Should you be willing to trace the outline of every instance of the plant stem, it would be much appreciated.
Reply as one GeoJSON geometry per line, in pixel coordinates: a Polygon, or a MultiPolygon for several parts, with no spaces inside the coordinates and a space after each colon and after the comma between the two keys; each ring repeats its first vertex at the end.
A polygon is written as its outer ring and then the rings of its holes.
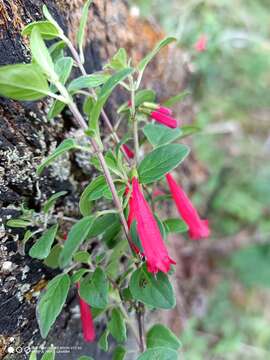
{"type": "MultiPolygon", "coordinates": [[[[77,51],[70,40],[66,38],[65,40],[71,52],[71,53],[75,60],[82,74],[82,75],[87,76],[87,73],[82,63],[79,55],[77,51]]],[[[116,143],[120,143],[120,140],[111,123],[104,109],[102,109],[101,114],[104,121],[111,132],[116,143]]],[[[123,147],[121,145],[121,150],[124,156],[128,163],[130,163],[130,160],[125,151],[123,147]]],[[[94,89],[90,89],[91,93],[95,99],[97,98],[96,91],[95,93],[94,89]]]]}
{"type": "MultiPolygon", "coordinates": [[[[90,138],[91,145],[96,153],[103,171],[105,177],[112,194],[113,200],[120,217],[120,220],[122,224],[125,234],[131,247],[131,239],[130,239],[128,226],[124,215],[122,207],[121,202],[118,195],[112,178],[103,155],[100,149],[98,144],[94,138],[90,138]]],[[[79,126],[86,130],[88,127],[83,117],[79,111],[75,103],[73,102],[68,105],[76,121],[79,126]]]]}
{"type": "Polygon", "coordinates": [[[136,329],[130,319],[130,318],[127,313],[125,308],[122,303],[123,302],[119,302],[118,305],[126,320],[126,321],[130,328],[132,332],[139,347],[141,347],[141,342],[139,337],[138,337],[136,329]]]}
{"type": "MultiPolygon", "coordinates": [[[[105,177],[108,185],[111,191],[114,203],[117,210],[119,214],[120,218],[125,234],[130,246],[132,249],[132,242],[129,234],[129,230],[128,225],[123,212],[122,206],[111,175],[101,150],[98,144],[94,138],[90,138],[90,142],[93,148],[96,153],[103,171],[105,177]]],[[[59,82],[54,83],[63,97],[64,96],[67,100],[67,104],[74,117],[76,124],[84,130],[89,129],[85,120],[78,109],[77,105],[73,101],[65,87],[59,82]]]]}
{"type": "Polygon", "coordinates": [[[144,306],[143,304],[139,302],[137,307],[136,310],[136,314],[138,326],[139,338],[139,342],[140,352],[142,352],[143,353],[145,349],[144,334],[144,306]]]}
{"type": "Polygon", "coordinates": [[[139,153],[139,146],[138,127],[138,123],[136,118],[135,99],[135,92],[133,80],[134,79],[130,78],[131,97],[131,118],[133,125],[134,146],[135,152],[135,161],[136,165],[138,163],[139,153]]]}

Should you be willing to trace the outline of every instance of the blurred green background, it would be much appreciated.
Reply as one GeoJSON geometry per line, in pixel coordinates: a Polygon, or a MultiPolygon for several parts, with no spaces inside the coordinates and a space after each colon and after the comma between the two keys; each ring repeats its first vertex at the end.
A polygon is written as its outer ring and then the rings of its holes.
{"type": "Polygon", "coordinates": [[[178,0],[130,0],[131,5],[140,8],[140,17],[153,18],[159,23],[166,33],[177,37],[179,46],[187,57],[191,72],[189,86],[194,100],[197,124],[202,126],[202,132],[193,137],[193,149],[201,162],[207,167],[209,174],[208,180],[201,186],[199,194],[195,194],[194,201],[204,209],[212,224],[214,241],[228,245],[231,249],[223,260],[219,260],[217,265],[220,278],[219,284],[208,293],[207,308],[202,316],[189,319],[185,330],[181,335],[183,346],[184,359],[190,360],[211,359],[270,359],[270,171],[270,41],[270,23],[269,0],[188,0],[184,1],[178,0]],[[207,38],[206,50],[202,52],[196,51],[195,44],[202,35],[207,38]]]}

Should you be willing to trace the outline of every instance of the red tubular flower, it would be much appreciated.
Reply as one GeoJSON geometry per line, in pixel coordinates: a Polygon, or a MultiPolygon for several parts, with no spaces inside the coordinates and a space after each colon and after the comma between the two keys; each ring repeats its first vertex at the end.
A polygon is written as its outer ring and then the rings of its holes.
{"type": "Polygon", "coordinates": [[[164,107],[159,105],[157,109],[157,111],[166,115],[167,115],[171,116],[173,112],[172,111],[170,108],[164,107]]]}
{"type": "MultiPolygon", "coordinates": [[[[80,313],[82,326],[83,336],[85,341],[88,342],[93,342],[95,339],[95,329],[90,306],[79,296],[80,313]]],[[[79,285],[77,282],[77,286],[79,289],[79,285]]]]}
{"type": "Polygon", "coordinates": [[[170,269],[170,265],[175,263],[169,256],[167,250],[165,246],[158,226],[150,208],[142,193],[138,180],[134,177],[132,180],[132,193],[130,201],[130,207],[129,222],[131,222],[134,218],[137,222],[137,229],[140,240],[144,251],[144,255],[146,259],[147,267],[148,271],[152,273],[156,273],[160,271],[167,273],[170,269]]]}
{"type": "Polygon", "coordinates": [[[208,40],[206,36],[205,35],[201,35],[198,39],[194,46],[196,51],[198,52],[202,52],[206,51],[207,46],[207,42],[208,40]]]}
{"type": "Polygon", "coordinates": [[[178,124],[177,120],[168,115],[158,111],[154,111],[150,113],[150,116],[156,121],[171,128],[175,128],[179,125],[178,124]]]}
{"type": "Polygon", "coordinates": [[[170,190],[175,202],[180,215],[189,227],[189,235],[191,239],[196,240],[210,236],[210,230],[208,224],[208,220],[201,220],[197,211],[194,207],[181,187],[176,183],[171,174],[167,174],[166,177],[170,190]]]}
{"type": "Polygon", "coordinates": [[[124,144],[122,146],[125,152],[128,157],[128,158],[133,159],[134,157],[134,152],[130,149],[128,145],[124,144]]]}

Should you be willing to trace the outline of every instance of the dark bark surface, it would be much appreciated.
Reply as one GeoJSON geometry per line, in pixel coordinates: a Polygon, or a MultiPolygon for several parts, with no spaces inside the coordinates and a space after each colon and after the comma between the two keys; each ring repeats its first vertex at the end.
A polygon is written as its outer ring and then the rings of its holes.
{"type": "MultiPolygon", "coordinates": [[[[75,288],[70,294],[66,307],[58,319],[46,342],[40,338],[35,315],[35,307],[38,293],[45,287],[47,282],[55,273],[40,262],[21,254],[20,247],[22,232],[18,230],[11,230],[4,226],[7,220],[19,215],[22,202],[29,208],[39,209],[41,203],[54,192],[67,189],[69,195],[65,197],[65,203],[60,203],[60,209],[76,216],[76,200],[81,189],[81,180],[86,181],[90,173],[83,170],[86,160],[69,156],[63,159],[65,171],[59,171],[59,166],[51,167],[39,179],[36,174],[36,167],[49,152],[71,132],[75,131],[72,126],[72,119],[67,111],[53,123],[49,123],[46,119],[48,100],[35,103],[26,102],[22,103],[0,98],[0,279],[0,359],[28,359],[23,350],[28,347],[54,343],[57,346],[76,347],[69,353],[58,354],[57,359],[76,359],[82,354],[92,355],[96,359],[112,358],[104,353],[102,355],[95,344],[85,345],[82,339],[78,315],[77,302],[75,288]],[[16,352],[10,353],[12,347],[16,352]]],[[[103,64],[119,47],[124,46],[135,58],[139,58],[163,35],[149,24],[130,17],[125,0],[96,0],[92,6],[89,16],[89,23],[85,47],[86,67],[89,73],[101,69],[103,64]],[[145,37],[142,42],[142,31],[145,37]]],[[[20,32],[26,23],[42,18],[41,11],[42,5],[46,4],[51,12],[69,36],[74,41],[83,2],[82,0],[0,0],[0,65],[23,62],[28,62],[30,58],[26,40],[21,38],[20,32]]],[[[154,86],[162,98],[182,89],[185,82],[185,72],[177,49],[172,49],[173,53],[167,54],[162,61],[153,63],[152,67],[155,71],[155,82],[150,69],[145,82],[146,86],[154,86]],[[175,63],[172,59],[178,59],[176,72],[175,63]],[[170,90],[166,85],[171,80],[170,90]]],[[[113,119],[113,109],[116,103],[120,103],[122,98],[121,93],[116,93],[106,109],[113,119]]],[[[181,108],[181,112],[187,113],[188,106],[181,108]]],[[[101,323],[97,333],[103,329],[101,323]]]]}

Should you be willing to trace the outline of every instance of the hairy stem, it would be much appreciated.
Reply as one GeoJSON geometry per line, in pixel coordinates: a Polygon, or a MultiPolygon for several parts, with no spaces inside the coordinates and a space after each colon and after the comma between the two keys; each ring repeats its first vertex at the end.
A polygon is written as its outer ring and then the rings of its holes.
{"type": "Polygon", "coordinates": [[[144,332],[144,306],[143,304],[139,302],[137,307],[136,310],[136,315],[138,327],[139,337],[139,342],[140,352],[142,352],[143,353],[145,349],[144,332]]]}
{"type": "Polygon", "coordinates": [[[138,164],[139,152],[139,146],[138,127],[138,123],[136,118],[135,99],[135,92],[133,80],[134,79],[130,78],[131,97],[131,118],[133,125],[134,146],[135,152],[135,161],[136,165],[138,164]]]}
{"type": "MultiPolygon", "coordinates": [[[[131,241],[130,239],[128,226],[124,215],[122,207],[121,202],[118,195],[112,178],[103,155],[100,149],[98,144],[94,138],[90,138],[90,142],[93,148],[96,153],[103,171],[105,177],[112,194],[113,200],[120,217],[121,222],[126,236],[129,243],[131,246],[131,241]]],[[[73,102],[68,105],[70,109],[73,114],[77,124],[85,130],[88,128],[86,123],[83,117],[76,106],[73,102]]]]}
{"type": "MultiPolygon", "coordinates": [[[[70,50],[72,55],[76,62],[82,74],[82,75],[86,76],[88,74],[87,73],[82,63],[79,55],[77,51],[69,39],[65,40],[70,50]]],[[[120,140],[109,119],[104,109],[102,109],[101,114],[104,121],[106,125],[109,129],[111,133],[116,144],[120,142],[120,140]]],[[[127,162],[130,163],[130,160],[127,155],[122,146],[121,145],[121,150],[127,162]]],[[[94,89],[90,89],[91,93],[96,100],[97,96],[96,93],[94,89]]]]}

